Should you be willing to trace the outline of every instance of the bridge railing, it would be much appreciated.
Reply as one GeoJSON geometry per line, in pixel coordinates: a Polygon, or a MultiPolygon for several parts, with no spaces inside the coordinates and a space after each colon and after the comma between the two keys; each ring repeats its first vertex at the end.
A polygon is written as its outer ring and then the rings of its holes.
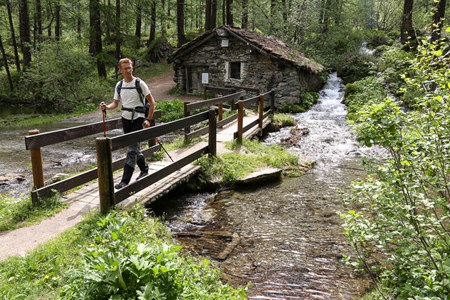
{"type": "Polygon", "coordinates": [[[98,137],[96,140],[97,153],[99,193],[100,201],[100,211],[105,214],[109,209],[127,198],[131,195],[136,193],[196,160],[206,153],[216,155],[216,110],[211,107],[208,111],[187,117],[174,121],[111,138],[107,137],[98,137]],[[136,181],[115,192],[114,189],[112,152],[118,149],[126,147],[143,141],[150,140],[168,133],[208,120],[209,126],[209,132],[208,145],[189,154],[175,161],[167,166],[136,181]]]}
{"type": "MultiPolygon", "coordinates": [[[[52,190],[62,193],[76,187],[93,180],[97,179],[97,168],[92,169],[60,181],[45,185],[43,162],[42,147],[57,144],[63,142],[72,140],[99,133],[106,129],[107,131],[123,127],[121,126],[121,118],[106,120],[104,125],[100,122],[63,129],[48,132],[40,133],[38,129],[30,130],[25,138],[25,145],[27,150],[30,150],[33,175],[33,189],[31,193],[32,202],[36,202],[41,198],[48,198],[53,194],[52,190]]],[[[114,161],[113,167],[115,171],[122,166],[125,158],[114,161]]],[[[159,145],[145,149],[145,154],[150,154],[159,150],[159,145]]],[[[154,118],[160,118],[162,112],[158,109],[154,114],[154,118]]]]}
{"type": "MultiPolygon", "coordinates": [[[[237,130],[234,134],[234,138],[238,140],[241,144],[245,132],[258,125],[257,130],[262,133],[265,121],[274,110],[274,90],[260,95],[260,90],[255,88],[232,86],[223,88],[221,87],[205,86],[205,98],[211,92],[222,94],[226,94],[225,96],[199,101],[184,104],[185,117],[192,111],[213,105],[218,107],[218,118],[217,127],[221,128],[237,119],[238,123],[237,130]],[[258,119],[243,127],[245,112],[244,108],[255,108],[258,112],[258,119]],[[225,119],[223,119],[223,103],[229,103],[230,110],[236,110],[235,114],[229,116],[225,119]],[[256,94],[256,96],[244,100],[244,96],[249,92],[256,94]],[[266,99],[269,99],[269,109],[265,111],[265,103],[266,99]],[[241,89],[241,91],[236,92],[237,89],[241,89]]],[[[187,139],[206,134],[208,129],[207,127],[203,127],[192,132],[190,128],[185,128],[185,136],[187,139]]]]}
{"type": "MultiPolygon", "coordinates": [[[[223,96],[216,98],[204,100],[193,102],[184,102],[184,117],[189,116],[193,111],[212,106],[218,106],[218,127],[220,128],[236,119],[236,117],[231,116],[224,120],[223,119],[223,103],[230,103],[230,107],[234,107],[235,100],[236,101],[245,95],[245,91],[241,91],[223,96]]],[[[191,133],[191,127],[189,126],[184,129],[185,133],[185,138],[189,139],[198,136],[200,136],[207,133],[207,129],[197,130],[191,133]]]]}

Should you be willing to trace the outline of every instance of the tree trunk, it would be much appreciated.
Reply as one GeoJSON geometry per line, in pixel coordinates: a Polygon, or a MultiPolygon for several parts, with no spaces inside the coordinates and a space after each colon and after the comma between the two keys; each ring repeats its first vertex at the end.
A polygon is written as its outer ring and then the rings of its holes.
{"type": "Polygon", "coordinates": [[[20,32],[21,46],[23,57],[23,63],[25,68],[30,66],[31,60],[31,50],[30,27],[28,9],[28,4],[27,0],[19,0],[19,22],[20,32]]]}
{"type": "Polygon", "coordinates": [[[404,8],[401,23],[401,43],[405,51],[413,50],[416,46],[416,39],[415,32],[413,26],[412,20],[413,8],[414,0],[404,0],[404,8]]]}
{"type": "Polygon", "coordinates": [[[223,0],[226,1],[226,25],[234,26],[233,19],[233,0],[223,0]]]}
{"type": "Polygon", "coordinates": [[[185,43],[186,39],[184,29],[184,8],[185,4],[184,0],[177,0],[177,32],[178,42],[177,47],[180,47],[185,43]]]}
{"type": "Polygon", "coordinates": [[[13,84],[9,68],[8,63],[8,62],[5,51],[4,49],[1,34],[0,37],[0,51],[1,51],[4,62],[4,66],[6,71],[9,84],[11,92],[12,90],[13,92],[13,84]]]}
{"type": "Polygon", "coordinates": [[[102,43],[101,24],[100,5],[99,0],[90,0],[89,3],[90,30],[89,41],[89,50],[90,54],[97,58],[97,68],[99,77],[106,78],[106,69],[104,63],[98,58],[98,54],[102,51],[102,43]]]}
{"type": "Polygon", "coordinates": [[[11,34],[11,38],[13,45],[16,69],[19,73],[21,69],[20,66],[20,61],[18,51],[17,43],[15,35],[14,25],[12,20],[12,16],[11,7],[9,0],[5,0],[6,5],[7,9],[8,17],[10,28],[11,34]]]}
{"type": "MultiPolygon", "coordinates": [[[[167,17],[163,12],[161,15],[160,24],[161,22],[161,35],[164,39],[167,35],[167,27],[170,22],[167,22],[166,19],[170,17],[170,9],[168,9],[167,13],[167,17]]],[[[166,9],[165,0],[161,0],[161,9],[164,13],[166,9]]],[[[155,1],[154,9],[154,17],[156,21],[156,3],[155,1]]],[[[156,22],[155,24],[155,31],[156,29],[156,22]]],[[[152,9],[152,13],[153,15],[153,11],[152,9]]]]}
{"type": "Polygon", "coordinates": [[[121,2],[120,0],[116,0],[116,7],[115,30],[115,56],[118,61],[121,57],[121,34],[120,27],[121,23],[120,20],[121,6],[121,2]]]}
{"type": "Polygon", "coordinates": [[[217,24],[217,6],[218,8],[217,0],[212,0],[212,4],[211,19],[211,24],[212,28],[215,28],[217,24]]]}
{"type": "Polygon", "coordinates": [[[38,38],[38,42],[43,32],[42,29],[42,11],[41,0],[35,0],[35,7],[36,23],[36,27],[38,38]]]}
{"type": "Polygon", "coordinates": [[[139,0],[138,0],[136,6],[136,26],[135,31],[136,45],[136,49],[139,49],[140,47],[141,36],[142,18],[142,2],[139,0]]]}
{"type": "Polygon", "coordinates": [[[213,28],[212,25],[212,0],[206,0],[205,9],[205,31],[211,30],[213,28]]]}
{"type": "Polygon", "coordinates": [[[247,29],[248,27],[248,0],[242,0],[242,21],[241,26],[243,29],[247,29]]]}
{"type": "Polygon", "coordinates": [[[148,44],[149,46],[156,38],[156,0],[152,0],[150,6],[151,4],[150,13],[150,32],[148,44]]]}
{"type": "Polygon", "coordinates": [[[446,0],[439,0],[438,2],[434,2],[433,7],[432,29],[431,36],[431,42],[435,42],[439,40],[441,37],[441,32],[443,25],[444,18],[445,16],[446,0]]]}
{"type": "Polygon", "coordinates": [[[62,29],[61,28],[61,6],[59,2],[57,4],[56,2],[55,13],[55,37],[58,42],[61,38],[62,29]]]}

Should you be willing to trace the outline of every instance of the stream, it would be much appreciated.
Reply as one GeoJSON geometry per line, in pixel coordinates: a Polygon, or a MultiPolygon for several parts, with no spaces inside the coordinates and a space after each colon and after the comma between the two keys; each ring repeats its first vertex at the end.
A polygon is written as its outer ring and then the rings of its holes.
{"type": "MultiPolygon", "coordinates": [[[[156,203],[150,208],[153,214],[162,218],[186,250],[208,257],[217,266],[222,270],[224,279],[233,286],[251,284],[247,294],[249,299],[353,299],[370,289],[370,281],[343,263],[343,256],[353,252],[343,233],[343,229],[337,212],[343,210],[339,194],[346,189],[351,181],[361,179],[365,174],[361,164],[361,159],[382,159],[386,154],[380,149],[363,147],[356,142],[353,134],[345,122],[346,108],[341,102],[344,87],[340,79],[333,72],[321,92],[318,102],[308,112],[292,115],[297,121],[297,128],[307,128],[310,132],[301,138],[299,142],[288,149],[317,163],[308,174],[295,178],[287,178],[262,186],[204,194],[177,194],[156,203]]],[[[291,128],[283,128],[280,132],[272,133],[263,141],[267,144],[278,144],[291,135],[291,128]]]]}

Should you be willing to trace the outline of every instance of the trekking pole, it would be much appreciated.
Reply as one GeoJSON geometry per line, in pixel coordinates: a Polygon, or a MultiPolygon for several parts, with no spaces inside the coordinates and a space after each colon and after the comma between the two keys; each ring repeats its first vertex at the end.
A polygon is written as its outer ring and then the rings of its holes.
{"type": "Polygon", "coordinates": [[[102,110],[102,119],[103,125],[104,137],[106,137],[106,125],[105,120],[106,114],[106,110],[102,110]]]}
{"type": "Polygon", "coordinates": [[[161,143],[160,141],[157,141],[158,143],[167,155],[171,160],[173,163],[174,161],[168,152],[161,143]]]}

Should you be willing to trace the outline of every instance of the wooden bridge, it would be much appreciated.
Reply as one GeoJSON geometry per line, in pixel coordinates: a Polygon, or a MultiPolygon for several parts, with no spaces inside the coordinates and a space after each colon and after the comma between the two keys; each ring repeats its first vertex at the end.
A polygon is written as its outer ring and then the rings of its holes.
{"type": "MultiPolygon", "coordinates": [[[[76,202],[88,208],[99,206],[102,213],[106,213],[110,208],[120,203],[126,206],[135,202],[152,202],[199,171],[200,167],[191,163],[205,154],[216,155],[218,151],[218,143],[236,139],[239,144],[243,138],[261,134],[263,130],[270,122],[269,116],[274,110],[274,91],[260,94],[258,90],[246,88],[231,88],[205,87],[205,99],[212,93],[216,96],[223,95],[210,99],[192,102],[184,104],[184,118],[163,124],[155,125],[155,119],[150,128],[114,137],[96,137],[97,167],[90,170],[55,183],[44,185],[43,160],[41,147],[100,133],[105,130],[121,128],[121,118],[44,133],[32,129],[25,138],[26,149],[30,150],[33,174],[33,189],[31,193],[33,202],[45,199],[58,192],[70,203],[76,202]],[[207,142],[199,142],[186,149],[178,149],[170,155],[176,159],[172,162],[166,160],[149,163],[149,174],[138,181],[132,180],[130,184],[118,191],[114,191],[114,182],[119,180],[119,174],[113,173],[124,166],[125,158],[113,161],[112,152],[136,143],[149,142],[149,148],[142,151],[146,157],[160,149],[162,145],[153,143],[156,137],[160,137],[183,129],[185,140],[200,136],[207,137],[207,142]],[[223,115],[224,106],[234,113],[224,119],[223,115]]],[[[161,116],[161,111],[156,111],[154,117],[156,119],[161,116]]]]}

